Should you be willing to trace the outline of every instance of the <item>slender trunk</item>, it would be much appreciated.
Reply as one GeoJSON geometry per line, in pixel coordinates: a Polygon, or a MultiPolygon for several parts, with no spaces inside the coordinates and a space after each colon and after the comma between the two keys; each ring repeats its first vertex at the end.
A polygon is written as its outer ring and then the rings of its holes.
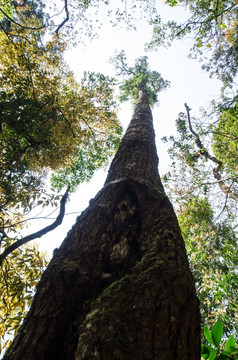
{"type": "Polygon", "coordinates": [[[170,360],[200,360],[200,319],[198,302],[192,277],[189,268],[184,244],[173,208],[164,191],[158,172],[158,160],[156,152],[151,112],[146,92],[141,91],[134,115],[111,166],[105,185],[78,219],[47,268],[39,284],[31,309],[4,360],[126,360],[170,360]]]}

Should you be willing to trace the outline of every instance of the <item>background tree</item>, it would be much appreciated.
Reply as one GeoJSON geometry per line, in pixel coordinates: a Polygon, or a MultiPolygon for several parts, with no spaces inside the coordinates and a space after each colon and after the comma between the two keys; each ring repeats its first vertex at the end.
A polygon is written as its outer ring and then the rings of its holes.
{"type": "MultiPolygon", "coordinates": [[[[237,337],[237,255],[237,234],[236,229],[237,223],[236,219],[237,205],[237,178],[234,167],[226,167],[226,163],[230,164],[232,157],[227,150],[224,165],[222,157],[216,158],[223,152],[214,154],[211,145],[206,140],[206,133],[201,131],[201,127],[191,123],[193,118],[188,117],[189,114],[181,114],[177,121],[178,130],[180,136],[172,139],[173,145],[170,149],[170,154],[173,160],[172,169],[164,176],[164,181],[176,207],[179,221],[185,241],[201,304],[203,324],[208,325],[221,317],[224,322],[224,330],[228,337],[232,332],[237,337]],[[204,144],[210,147],[205,148],[204,144]]],[[[234,143],[230,142],[231,149],[234,143]]],[[[214,149],[217,143],[214,141],[214,149]]]]}
{"type": "Polygon", "coordinates": [[[184,244],[172,206],[164,192],[158,172],[158,159],[155,146],[153,126],[148,94],[142,88],[133,118],[113,160],[104,186],[77,221],[50,263],[40,282],[30,311],[15,340],[3,359],[18,359],[24,357],[32,360],[40,354],[43,359],[134,359],[159,358],[200,359],[200,323],[199,308],[193,281],[188,264],[184,244]]]}
{"type": "MultiPolygon", "coordinates": [[[[160,18],[156,15],[154,21],[154,30],[153,37],[148,47],[154,48],[167,42],[193,35],[193,44],[190,55],[199,58],[202,63],[202,67],[210,72],[211,76],[217,76],[223,83],[220,99],[212,101],[211,108],[206,110],[196,119],[189,120],[190,114],[189,106],[186,107],[187,125],[184,125],[184,115],[181,115],[177,123],[181,138],[173,144],[182,150],[182,154],[186,159],[187,163],[195,165],[195,162],[213,162],[213,182],[218,184],[227,197],[237,201],[237,163],[236,159],[237,137],[237,92],[235,79],[237,72],[236,40],[237,34],[237,3],[233,1],[218,1],[212,2],[196,0],[186,1],[172,1],[168,0],[167,4],[172,7],[177,5],[188,6],[188,19],[182,24],[175,21],[162,23],[160,18]]],[[[201,174],[209,179],[209,172],[201,174]]]]}
{"type": "Polygon", "coordinates": [[[188,35],[193,37],[193,45],[191,49],[191,56],[199,55],[206,69],[220,78],[227,86],[227,83],[232,84],[233,80],[237,73],[237,56],[236,52],[237,40],[237,15],[238,7],[237,2],[233,0],[217,1],[209,2],[211,1],[191,0],[186,1],[182,0],[167,0],[166,2],[170,7],[179,6],[185,6],[188,10],[187,20],[184,22],[173,20],[166,23],[162,22],[160,17],[157,13],[152,21],[154,25],[153,37],[148,46],[152,48],[169,43],[174,40],[183,38],[188,35]]]}
{"type": "Polygon", "coordinates": [[[197,292],[200,300],[200,304],[203,326],[214,324],[216,319],[223,319],[224,336],[228,337],[232,334],[237,335],[238,314],[237,307],[237,267],[238,263],[237,250],[237,235],[227,220],[223,220],[217,221],[214,211],[211,206],[207,197],[189,195],[183,199],[178,206],[178,218],[187,249],[191,268],[196,284],[197,292]]]}
{"type": "Polygon", "coordinates": [[[237,13],[238,7],[236,1],[217,1],[213,2],[196,0],[182,1],[169,1],[165,2],[170,6],[183,6],[187,8],[187,20],[183,22],[174,20],[164,23],[157,14],[152,21],[154,27],[153,38],[147,47],[151,49],[156,49],[161,45],[167,45],[175,40],[189,38],[192,44],[189,56],[199,59],[203,69],[222,81],[221,96],[213,101],[210,108],[203,110],[199,116],[195,118],[191,109],[186,105],[186,112],[180,114],[177,122],[178,136],[170,138],[173,144],[170,151],[173,161],[171,170],[165,177],[166,185],[176,205],[191,261],[198,261],[198,265],[192,265],[199,295],[202,305],[203,323],[211,322],[221,316],[225,322],[225,328],[228,337],[231,332],[236,333],[236,323],[235,319],[237,314],[237,290],[235,285],[237,262],[236,256],[237,248],[237,201],[238,197],[237,178],[237,89],[236,81],[237,69],[237,13]],[[195,225],[198,220],[199,228],[195,225]]]}
{"type": "MultiPolygon", "coordinates": [[[[0,63],[1,75],[0,108],[1,117],[0,128],[0,149],[1,153],[0,164],[0,198],[1,264],[13,244],[22,239],[19,233],[29,211],[37,205],[57,204],[62,196],[49,192],[46,185],[46,176],[49,171],[55,171],[52,176],[52,184],[58,191],[71,182],[71,191],[75,189],[80,182],[90,179],[96,169],[104,165],[117,148],[121,131],[115,112],[116,108],[113,98],[113,91],[110,78],[97,74],[86,74],[81,83],[77,83],[63,60],[64,47],[61,42],[53,38],[47,42],[43,40],[40,30],[42,22],[37,12],[29,11],[22,26],[18,24],[22,12],[26,14],[28,6],[16,7],[16,20],[12,21],[7,32],[3,25],[0,34],[1,59],[0,63]]],[[[23,308],[29,306],[30,294],[23,291],[37,283],[46,263],[36,246],[25,249],[15,252],[2,267],[1,280],[4,295],[1,299],[1,332],[2,336],[10,329],[17,328],[24,313],[23,308]],[[9,321],[9,313],[11,308],[14,315],[18,310],[18,315],[12,323],[5,321],[7,308],[9,321]],[[14,263],[17,270],[12,280],[12,269],[14,263]],[[31,276],[34,272],[36,276],[34,282],[31,276]],[[32,272],[28,269],[34,266],[32,272]],[[23,287],[24,277],[26,282],[23,287]],[[31,277],[31,282],[26,280],[31,277]]]]}

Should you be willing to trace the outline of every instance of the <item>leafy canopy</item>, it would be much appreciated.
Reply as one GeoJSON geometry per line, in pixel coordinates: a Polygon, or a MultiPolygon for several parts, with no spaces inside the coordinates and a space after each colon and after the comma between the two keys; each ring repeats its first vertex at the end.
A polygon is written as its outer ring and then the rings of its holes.
{"type": "Polygon", "coordinates": [[[237,1],[233,0],[218,1],[200,0],[165,0],[170,7],[178,6],[187,8],[187,20],[184,22],[174,20],[164,23],[157,13],[151,21],[154,27],[152,40],[147,46],[150,48],[156,48],[161,45],[167,45],[173,40],[182,38],[193,35],[193,45],[191,49],[191,54],[193,57],[198,55],[203,63],[205,68],[213,74],[215,74],[225,83],[232,82],[237,73],[237,62],[238,60],[236,48],[238,39],[237,34],[237,22],[238,6],[237,1]]]}
{"type": "MultiPolygon", "coordinates": [[[[90,154],[92,154],[92,145],[97,148],[97,161],[93,158],[92,168],[95,169],[102,165],[103,160],[111,156],[118,142],[121,130],[115,113],[116,107],[113,98],[113,90],[108,78],[94,74],[95,80],[93,86],[88,79],[84,79],[81,84],[76,82],[63,60],[59,41],[53,39],[43,47],[34,32],[16,27],[13,38],[4,32],[0,32],[0,47],[3,55],[0,62],[1,76],[0,106],[1,112],[0,143],[1,156],[0,167],[1,203],[11,207],[17,204],[29,211],[30,202],[28,197],[41,188],[41,178],[45,171],[51,170],[64,169],[72,164],[72,155],[76,158],[78,153],[81,152],[84,160],[81,164],[82,168],[90,161],[90,154]]],[[[84,180],[85,176],[82,169],[82,177],[77,177],[77,184],[84,180]]]]}
{"type": "Polygon", "coordinates": [[[214,153],[222,162],[224,168],[229,176],[232,176],[234,180],[237,178],[238,170],[238,154],[237,150],[238,136],[238,120],[237,122],[238,114],[238,103],[233,107],[227,107],[223,109],[220,116],[219,121],[214,127],[212,131],[212,146],[214,153]]]}
{"type": "Polygon", "coordinates": [[[192,272],[194,277],[197,291],[200,301],[200,307],[202,318],[202,325],[204,326],[213,324],[215,320],[222,318],[224,325],[224,333],[228,336],[232,333],[236,334],[238,330],[238,308],[237,304],[238,288],[238,281],[237,268],[238,264],[237,247],[238,238],[236,233],[232,228],[232,223],[226,219],[218,221],[207,197],[188,195],[184,194],[184,200],[178,200],[178,211],[177,209],[179,223],[184,239],[192,272]]]}
{"type": "Polygon", "coordinates": [[[158,102],[158,93],[166,89],[169,85],[169,81],[163,79],[160,73],[156,71],[151,71],[149,67],[148,60],[146,56],[136,59],[134,67],[128,66],[126,56],[124,51],[122,51],[110,60],[114,63],[117,75],[118,76],[122,76],[124,80],[122,84],[119,86],[120,92],[120,101],[126,101],[131,99],[133,104],[136,104],[138,97],[138,90],[143,89],[148,93],[149,97],[150,105],[152,105],[158,102]]]}
{"type": "Polygon", "coordinates": [[[225,126],[227,119],[224,117],[224,127],[220,128],[220,123],[209,124],[205,127],[203,122],[190,116],[191,109],[189,109],[187,115],[182,112],[177,120],[178,137],[172,139],[172,146],[169,151],[172,159],[171,169],[164,178],[164,183],[170,194],[178,213],[178,218],[186,246],[192,271],[195,279],[198,295],[200,299],[202,319],[203,326],[212,324],[219,317],[223,319],[224,325],[224,331],[227,336],[236,330],[238,321],[237,316],[238,312],[237,305],[238,287],[237,268],[238,264],[237,251],[238,242],[236,229],[237,225],[237,164],[233,163],[233,152],[226,145],[226,151],[222,146],[217,148],[218,144],[228,144],[233,150],[233,131],[228,130],[229,126],[225,126]],[[220,129],[213,132],[216,127],[220,129]],[[212,152],[213,148],[217,151],[212,152]]]}
{"type": "MultiPolygon", "coordinates": [[[[58,190],[72,182],[71,190],[75,190],[80,182],[90,179],[96,169],[104,165],[117,148],[121,133],[121,127],[116,116],[116,105],[113,99],[113,88],[110,79],[99,74],[87,74],[81,82],[77,82],[63,60],[65,43],[56,37],[45,39],[42,21],[45,17],[38,11],[28,11],[28,1],[16,6],[9,15],[14,16],[14,22],[6,18],[1,22],[0,37],[0,149],[0,237],[1,253],[22,236],[19,233],[29,211],[38,204],[59,202],[60,196],[49,193],[46,183],[46,176],[50,171],[53,175],[52,185],[58,190]]],[[[17,329],[29,306],[35,286],[47,262],[36,247],[24,247],[11,253],[2,265],[0,275],[1,288],[0,309],[0,325],[2,338],[11,330],[17,329]]]]}
{"type": "MultiPolygon", "coordinates": [[[[40,279],[42,274],[45,269],[48,262],[47,257],[41,252],[39,250],[36,244],[32,244],[23,247],[8,256],[7,262],[5,260],[0,268],[0,290],[1,294],[0,303],[0,331],[1,335],[0,344],[0,351],[9,345],[11,336],[14,335],[21,324],[29,309],[35,292],[35,287],[40,279]],[[8,336],[8,340],[4,341],[4,336],[8,336]]],[[[9,239],[4,239],[1,246],[7,246],[9,243],[9,239]]]]}

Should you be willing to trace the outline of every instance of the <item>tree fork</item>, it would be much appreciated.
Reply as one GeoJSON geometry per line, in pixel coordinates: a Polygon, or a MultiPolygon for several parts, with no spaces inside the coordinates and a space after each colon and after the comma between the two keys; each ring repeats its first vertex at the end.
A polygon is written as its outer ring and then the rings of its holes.
{"type": "Polygon", "coordinates": [[[158,172],[158,161],[155,145],[151,111],[147,94],[142,89],[133,117],[110,168],[105,185],[78,219],[50,263],[39,284],[30,310],[12,345],[3,360],[110,360],[144,360],[148,359],[169,360],[200,360],[200,322],[199,307],[194,284],[188,263],[184,244],[173,208],[164,191],[158,172]]]}

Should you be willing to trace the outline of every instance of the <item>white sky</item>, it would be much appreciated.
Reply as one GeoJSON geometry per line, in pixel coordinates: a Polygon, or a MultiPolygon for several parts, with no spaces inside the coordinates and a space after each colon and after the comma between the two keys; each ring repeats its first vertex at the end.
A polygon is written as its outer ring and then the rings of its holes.
{"type": "MultiPolygon", "coordinates": [[[[159,71],[163,78],[171,82],[171,87],[159,95],[160,105],[153,108],[154,128],[155,126],[157,148],[160,161],[159,166],[161,176],[168,170],[169,160],[167,153],[167,146],[161,142],[161,137],[172,135],[175,131],[175,121],[179,112],[184,111],[185,101],[192,109],[192,115],[198,114],[198,108],[207,106],[211,100],[219,94],[220,84],[217,80],[211,80],[206,72],[202,71],[199,63],[187,57],[190,45],[189,40],[177,42],[169,49],[162,48],[155,52],[145,53],[143,44],[151,39],[152,29],[141,19],[136,31],[127,31],[116,27],[110,28],[105,18],[105,25],[100,33],[100,37],[85,46],[81,45],[67,52],[66,61],[79,79],[84,71],[91,71],[100,72],[106,75],[114,75],[113,65],[108,62],[110,57],[117,51],[125,50],[129,62],[132,66],[135,59],[144,55],[148,56],[151,69],[159,71]]],[[[78,212],[78,214],[86,208],[90,199],[102,188],[106,175],[106,171],[98,171],[90,183],[81,185],[76,193],[71,195],[71,199],[66,208],[66,213],[78,212]]],[[[59,246],[74,223],[77,215],[66,215],[62,225],[39,240],[42,249],[47,250],[51,256],[53,249],[59,246]]],[[[164,20],[171,16],[177,19],[184,18],[185,14],[183,8],[169,8],[158,1],[161,16],[164,20]]],[[[119,118],[124,128],[128,125],[133,113],[131,104],[124,104],[119,113],[119,118]]],[[[50,224],[54,220],[34,220],[33,227],[27,228],[27,233],[38,230],[50,224]]]]}

